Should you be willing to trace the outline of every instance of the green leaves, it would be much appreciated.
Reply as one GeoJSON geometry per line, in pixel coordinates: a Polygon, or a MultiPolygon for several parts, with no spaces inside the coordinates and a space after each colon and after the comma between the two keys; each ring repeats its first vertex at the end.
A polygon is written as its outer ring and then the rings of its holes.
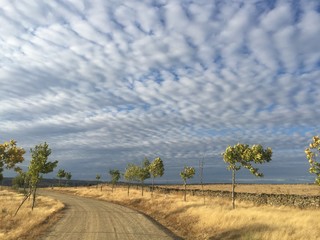
{"type": "Polygon", "coordinates": [[[57,165],[59,161],[54,161],[52,162],[48,161],[48,158],[51,153],[51,150],[46,142],[42,144],[36,145],[34,149],[31,148],[30,150],[32,158],[30,162],[29,169],[28,173],[29,172],[31,179],[31,183],[34,187],[37,184],[42,177],[43,174],[46,174],[52,172],[57,165]]]}
{"type": "Polygon", "coordinates": [[[133,164],[129,163],[127,166],[126,170],[124,174],[124,178],[128,181],[130,182],[131,181],[135,181],[136,179],[136,170],[137,166],[133,164]]]}
{"type": "Polygon", "coordinates": [[[71,180],[72,176],[71,172],[66,172],[65,175],[65,177],[68,181],[71,180]]]}
{"type": "Polygon", "coordinates": [[[17,163],[20,163],[24,161],[24,159],[23,155],[25,154],[25,150],[22,148],[17,147],[16,142],[15,140],[11,140],[10,142],[5,142],[2,144],[0,144],[0,180],[1,180],[3,176],[2,175],[3,167],[6,167],[4,168],[9,169],[14,168],[17,163]]]}
{"type": "Polygon", "coordinates": [[[320,185],[320,163],[317,162],[316,159],[319,155],[320,151],[320,137],[318,136],[314,136],[311,143],[310,143],[308,148],[305,149],[305,153],[307,158],[310,165],[309,172],[316,175],[315,183],[319,185],[320,185]]]}
{"type": "Polygon", "coordinates": [[[133,164],[128,164],[124,175],[125,179],[129,181],[138,181],[142,182],[147,179],[150,178],[150,174],[149,170],[150,164],[149,160],[145,158],[141,165],[142,166],[140,166],[133,164]]]}
{"type": "Polygon", "coordinates": [[[186,184],[186,180],[191,178],[195,175],[195,171],[194,167],[191,167],[185,166],[183,170],[180,172],[180,176],[186,184]]]}
{"type": "Polygon", "coordinates": [[[121,176],[120,171],[116,169],[112,169],[109,171],[109,175],[110,173],[112,180],[110,181],[114,184],[118,182],[121,176]]]}
{"type": "Polygon", "coordinates": [[[60,179],[65,177],[66,175],[66,173],[64,169],[59,169],[57,175],[58,179],[59,177],[60,179]]]}
{"type": "Polygon", "coordinates": [[[160,157],[156,157],[158,158],[155,158],[153,162],[149,165],[149,171],[153,178],[157,177],[161,177],[164,173],[164,166],[163,162],[160,157]]]}
{"type": "Polygon", "coordinates": [[[241,144],[239,143],[234,146],[228,146],[223,154],[222,152],[223,159],[228,165],[227,169],[237,171],[244,167],[248,169],[252,174],[258,177],[262,177],[264,175],[258,171],[260,170],[252,166],[253,163],[260,164],[271,161],[272,153],[271,148],[264,149],[260,144],[256,145],[252,145],[252,147],[246,144],[241,144]]]}

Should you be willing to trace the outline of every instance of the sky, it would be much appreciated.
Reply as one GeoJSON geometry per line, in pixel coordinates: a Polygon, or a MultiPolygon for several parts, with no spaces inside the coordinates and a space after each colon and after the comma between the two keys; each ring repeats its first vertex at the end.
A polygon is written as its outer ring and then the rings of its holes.
{"type": "MultiPolygon", "coordinates": [[[[273,149],[272,161],[259,167],[266,177],[258,179],[243,169],[236,174],[239,182],[258,183],[313,182],[314,178],[308,171],[309,167],[304,151],[314,135],[320,135],[320,0],[232,0],[228,1],[216,0],[56,0],[49,1],[31,0],[0,0],[0,143],[14,138],[18,145],[26,149],[25,160],[21,167],[26,168],[30,159],[29,149],[40,143],[47,142],[52,150],[49,160],[58,160],[59,164],[55,172],[47,176],[54,178],[59,167],[72,173],[73,179],[95,179],[96,174],[102,174],[102,180],[109,180],[108,171],[114,168],[124,171],[128,163],[140,164],[145,157],[151,160],[160,155],[165,165],[165,175],[156,181],[160,183],[181,182],[179,173],[184,166],[194,166],[197,173],[192,182],[199,182],[199,159],[204,162],[204,182],[231,182],[231,173],[227,170],[221,154],[228,146],[238,143],[259,144],[273,149]]],[[[4,176],[15,175],[12,171],[5,170],[4,176]]]]}

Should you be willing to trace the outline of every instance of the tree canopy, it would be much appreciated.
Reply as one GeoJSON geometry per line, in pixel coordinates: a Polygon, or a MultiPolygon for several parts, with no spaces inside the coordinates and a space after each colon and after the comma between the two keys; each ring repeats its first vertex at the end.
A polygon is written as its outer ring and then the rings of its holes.
{"type": "Polygon", "coordinates": [[[252,147],[246,144],[241,144],[239,143],[233,146],[228,146],[223,154],[223,159],[228,165],[227,169],[236,171],[241,169],[241,167],[247,168],[251,173],[258,177],[263,177],[263,173],[259,172],[258,168],[253,167],[252,163],[260,164],[271,161],[272,152],[271,148],[264,149],[260,144],[256,145],[252,145],[252,147]]]}
{"type": "MultiPolygon", "coordinates": [[[[11,140],[11,141],[0,144],[0,181],[2,180],[3,176],[2,171],[3,173],[3,168],[10,169],[15,167],[17,163],[20,163],[24,161],[24,159],[23,155],[25,154],[25,150],[23,148],[17,147],[16,142],[15,140],[11,140]]],[[[14,169],[18,171],[18,168],[14,169]]]]}
{"type": "Polygon", "coordinates": [[[180,175],[185,184],[186,184],[187,179],[188,179],[192,178],[195,174],[195,169],[196,168],[192,167],[185,166],[183,170],[180,173],[180,175]]]}
{"type": "Polygon", "coordinates": [[[314,136],[311,143],[310,143],[308,148],[305,149],[305,153],[310,165],[309,172],[316,175],[315,182],[316,184],[320,185],[320,163],[318,162],[317,161],[317,157],[319,157],[320,151],[320,137],[318,136],[314,136]]]}

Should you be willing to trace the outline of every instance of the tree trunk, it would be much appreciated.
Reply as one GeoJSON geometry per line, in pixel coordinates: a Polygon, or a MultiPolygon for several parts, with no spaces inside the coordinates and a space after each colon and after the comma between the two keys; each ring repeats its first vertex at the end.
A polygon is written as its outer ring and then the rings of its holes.
{"type": "Polygon", "coordinates": [[[144,189],[144,183],[143,180],[141,186],[142,191],[142,195],[143,197],[144,189]]]}
{"type": "Polygon", "coordinates": [[[153,198],[154,186],[154,175],[152,178],[152,191],[151,195],[153,198]]]}
{"type": "Polygon", "coordinates": [[[232,208],[235,209],[235,171],[233,168],[232,173],[232,208]]]}
{"type": "Polygon", "coordinates": [[[14,215],[15,216],[16,216],[19,210],[27,199],[28,199],[31,194],[31,192],[30,192],[26,195],[25,196],[23,200],[17,209],[14,215]]]}
{"type": "Polygon", "coordinates": [[[187,186],[186,181],[184,181],[184,191],[185,189],[184,194],[184,201],[186,201],[186,184],[187,186]]]}
{"type": "Polygon", "coordinates": [[[127,195],[129,196],[130,183],[128,183],[127,195]]]}
{"type": "Polygon", "coordinates": [[[113,194],[114,187],[114,183],[112,183],[112,192],[113,194]]]}
{"type": "Polygon", "coordinates": [[[23,193],[26,194],[26,181],[24,179],[23,188],[23,193]]]}
{"type": "Polygon", "coordinates": [[[205,200],[204,187],[202,182],[201,184],[202,192],[204,204],[205,204],[205,200]]]}
{"type": "Polygon", "coordinates": [[[33,196],[32,209],[33,210],[35,205],[36,195],[37,186],[36,185],[33,191],[33,196]]]}

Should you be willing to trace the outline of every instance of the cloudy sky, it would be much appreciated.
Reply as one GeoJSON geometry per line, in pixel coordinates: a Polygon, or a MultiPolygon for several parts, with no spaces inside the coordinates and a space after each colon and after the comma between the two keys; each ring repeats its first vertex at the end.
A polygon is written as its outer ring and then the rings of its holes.
{"type": "MultiPolygon", "coordinates": [[[[210,182],[229,182],[231,175],[222,159],[221,154],[227,146],[239,143],[258,144],[273,148],[273,160],[261,168],[265,174],[264,182],[312,182],[314,177],[308,173],[308,164],[303,151],[313,136],[320,133],[320,2],[316,0],[234,0],[230,1],[214,0],[62,0],[43,1],[37,0],[0,0],[0,142],[13,139],[28,151],[34,145],[46,141],[52,149],[51,159],[59,160],[59,167],[72,172],[74,179],[95,179],[97,172],[107,181],[107,171],[112,168],[124,170],[127,163],[140,163],[145,156],[151,159],[159,155],[164,161],[166,169],[162,182],[179,181],[179,173],[184,165],[198,166],[199,159],[204,159],[204,180],[210,182]]],[[[240,182],[259,182],[243,170],[239,175],[240,182]]],[[[30,158],[29,153],[25,155],[27,165],[30,158]]],[[[5,176],[13,173],[5,171],[5,176]]]]}

